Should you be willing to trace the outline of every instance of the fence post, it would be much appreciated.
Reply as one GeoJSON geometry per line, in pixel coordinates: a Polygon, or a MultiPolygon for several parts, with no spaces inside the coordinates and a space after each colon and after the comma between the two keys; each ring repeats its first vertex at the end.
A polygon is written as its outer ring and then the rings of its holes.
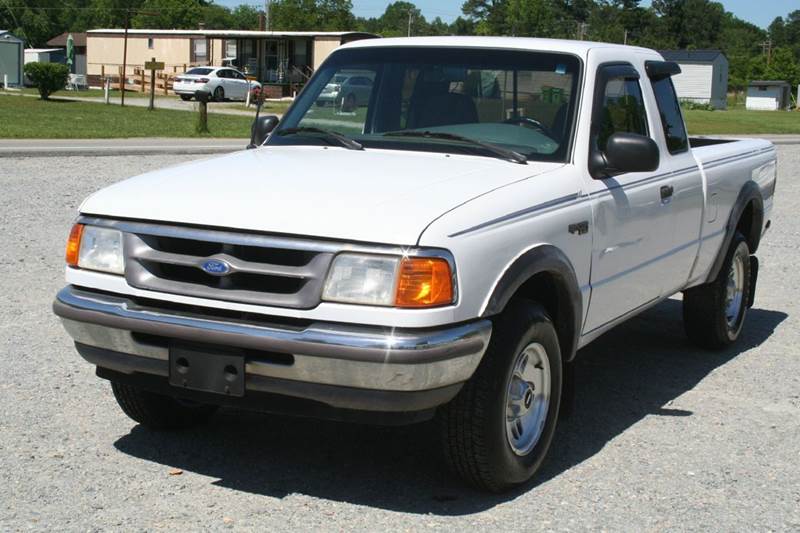
{"type": "Polygon", "coordinates": [[[199,134],[209,133],[207,118],[207,104],[211,93],[204,91],[197,91],[195,95],[199,108],[199,112],[198,121],[196,127],[196,132],[199,134]]]}

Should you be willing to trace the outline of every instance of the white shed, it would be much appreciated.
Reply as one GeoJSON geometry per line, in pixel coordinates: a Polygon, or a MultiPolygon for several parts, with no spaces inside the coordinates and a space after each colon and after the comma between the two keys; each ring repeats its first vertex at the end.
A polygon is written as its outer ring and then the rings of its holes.
{"type": "Polygon", "coordinates": [[[668,61],[673,61],[679,64],[682,72],[672,77],[679,100],[711,105],[716,109],[727,109],[727,96],[729,68],[728,60],[720,50],[662,50],[661,55],[668,61]]]}
{"type": "Polygon", "coordinates": [[[746,102],[746,109],[751,110],[769,110],[769,111],[790,109],[791,103],[791,87],[789,83],[785,81],[751,81],[748,87],[746,102]]]}
{"type": "Polygon", "coordinates": [[[28,48],[24,50],[24,63],[27,64],[32,62],[49,63],[65,63],[65,50],[58,48],[28,48]]]}
{"type": "Polygon", "coordinates": [[[24,45],[22,40],[16,37],[6,30],[0,30],[0,86],[7,79],[8,86],[18,86],[22,85],[23,79],[23,49],[24,45]]]}

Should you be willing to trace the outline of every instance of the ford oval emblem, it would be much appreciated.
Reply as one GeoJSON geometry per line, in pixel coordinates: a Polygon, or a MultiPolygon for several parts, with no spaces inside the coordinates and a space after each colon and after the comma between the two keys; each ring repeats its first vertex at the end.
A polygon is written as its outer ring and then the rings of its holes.
{"type": "Polygon", "coordinates": [[[215,259],[211,259],[202,263],[201,268],[206,273],[217,276],[223,276],[229,274],[231,271],[231,266],[227,262],[220,260],[215,259]]]}

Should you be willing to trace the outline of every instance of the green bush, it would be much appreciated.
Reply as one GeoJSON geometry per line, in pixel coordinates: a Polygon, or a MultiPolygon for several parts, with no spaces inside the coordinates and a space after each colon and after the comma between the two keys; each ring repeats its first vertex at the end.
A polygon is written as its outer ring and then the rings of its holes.
{"type": "Polygon", "coordinates": [[[45,63],[33,62],[24,65],[24,71],[29,80],[37,87],[42,100],[47,100],[52,93],[65,88],[69,75],[69,70],[66,65],[55,63],[45,63]]]}
{"type": "Polygon", "coordinates": [[[702,103],[696,102],[689,100],[681,100],[680,103],[681,107],[685,110],[694,110],[711,111],[715,111],[715,108],[709,103],[702,103]]]}

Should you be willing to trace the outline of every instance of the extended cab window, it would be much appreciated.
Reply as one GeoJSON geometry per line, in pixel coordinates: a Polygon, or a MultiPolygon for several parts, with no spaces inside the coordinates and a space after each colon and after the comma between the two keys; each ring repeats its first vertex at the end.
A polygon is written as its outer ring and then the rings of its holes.
{"type": "Polygon", "coordinates": [[[652,84],[668,149],[671,154],[683,152],[689,149],[688,139],[677,98],[671,78],[667,76],[657,80],[653,80],[652,84]]]}
{"type": "Polygon", "coordinates": [[[269,140],[269,144],[323,144],[332,142],[320,129],[346,136],[367,148],[464,153],[491,156],[494,147],[534,160],[565,161],[571,143],[581,65],[576,57],[567,54],[474,48],[426,48],[423,54],[416,47],[377,47],[336,51],[320,68],[269,140]],[[282,129],[291,131],[283,136],[282,129]]]}
{"type": "Polygon", "coordinates": [[[605,149],[609,137],[615,133],[633,133],[648,136],[647,119],[641,88],[638,79],[632,79],[622,76],[615,76],[607,79],[603,91],[597,126],[597,146],[601,151],[605,149]]]}

